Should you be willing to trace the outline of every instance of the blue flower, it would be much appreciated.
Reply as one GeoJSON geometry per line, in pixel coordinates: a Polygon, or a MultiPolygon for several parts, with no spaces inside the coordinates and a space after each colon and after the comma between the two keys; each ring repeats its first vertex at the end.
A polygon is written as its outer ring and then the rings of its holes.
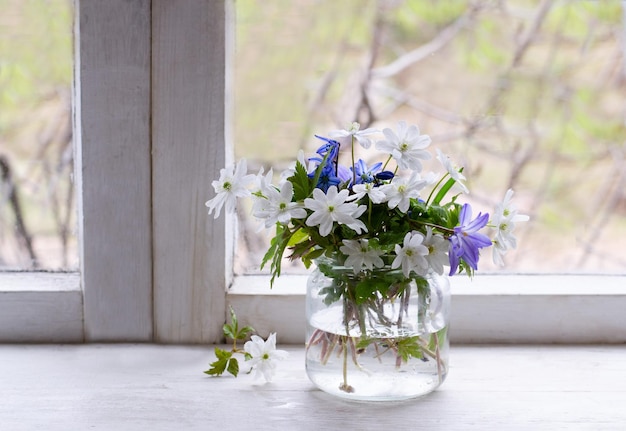
{"type": "MultiPolygon", "coordinates": [[[[366,163],[360,158],[355,164],[354,168],[355,174],[356,179],[355,184],[359,184],[368,183],[374,182],[375,176],[382,168],[382,163],[375,163],[372,167],[368,168],[366,163]]],[[[349,169],[352,170],[352,168],[349,169]]]]}
{"type": "Polygon", "coordinates": [[[317,135],[314,136],[321,140],[327,142],[319,147],[315,152],[323,157],[328,153],[328,160],[336,163],[339,155],[340,143],[337,141],[330,139],[317,135]]]}
{"type": "MultiPolygon", "coordinates": [[[[330,163],[325,163],[327,164],[323,167],[317,183],[315,187],[321,189],[325,192],[332,186],[338,186],[341,182],[341,180],[336,174],[334,166],[330,163]]],[[[315,173],[312,174],[315,175],[315,173]]]]}
{"type": "Polygon", "coordinates": [[[383,180],[381,181],[389,180],[393,179],[395,175],[394,174],[393,172],[389,171],[383,171],[376,174],[375,177],[378,180],[383,180]]]}
{"type": "Polygon", "coordinates": [[[454,275],[457,270],[461,259],[469,265],[472,269],[476,270],[479,257],[479,250],[484,247],[491,246],[492,242],[487,236],[478,232],[482,228],[488,223],[489,217],[488,213],[483,214],[479,213],[475,219],[471,221],[472,211],[470,204],[464,204],[460,212],[459,219],[459,226],[454,228],[454,234],[449,238],[450,244],[449,251],[450,271],[450,275],[454,275]]]}
{"type": "MultiPolygon", "coordinates": [[[[309,158],[309,161],[315,162],[318,168],[322,162],[324,162],[319,179],[316,186],[326,192],[330,186],[338,186],[342,183],[350,181],[351,175],[351,171],[346,167],[338,165],[337,161],[338,159],[340,146],[339,142],[316,135],[315,137],[322,140],[326,143],[319,147],[316,152],[320,157],[315,157],[309,158]]],[[[316,174],[317,170],[312,172],[309,175],[310,178],[314,178],[316,174]]]]}

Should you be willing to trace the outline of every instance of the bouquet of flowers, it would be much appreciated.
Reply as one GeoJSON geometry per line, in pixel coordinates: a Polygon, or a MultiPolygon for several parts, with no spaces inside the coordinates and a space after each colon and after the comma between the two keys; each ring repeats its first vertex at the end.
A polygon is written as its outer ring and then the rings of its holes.
{"type": "Polygon", "coordinates": [[[417,126],[400,122],[396,131],[386,128],[382,130],[383,139],[377,141],[374,147],[385,156],[383,160],[369,164],[363,159],[355,160],[355,145],[368,149],[373,145],[373,136],[382,132],[372,128],[361,130],[359,123],[353,123],[348,130],[334,130],[326,137],[314,135],[323,142],[313,156],[306,159],[301,151],[293,167],[283,172],[279,184],[273,185],[273,171],[248,174],[245,158],[235,165],[221,170],[219,179],[211,183],[217,195],[205,204],[217,219],[223,206],[233,213],[237,198],[251,197],[253,201],[252,214],[268,228],[276,228],[276,233],[261,264],[261,269],[269,262],[273,282],[281,272],[281,260],[288,249],[290,259],[300,259],[308,269],[313,260],[323,255],[342,257],[346,266],[353,268],[355,273],[384,266],[384,256],[393,257],[392,268],[400,268],[407,279],[412,272],[424,276],[430,270],[443,275],[445,266],[449,266],[449,275],[464,271],[471,276],[478,267],[481,248],[492,247],[494,262],[501,265],[506,251],[516,247],[515,223],[528,220],[528,216],[519,214],[511,201],[513,190],[508,190],[490,221],[488,213],[479,213],[474,217],[471,205],[457,202],[460,193],[468,193],[462,169],[457,169],[449,158],[438,149],[436,157],[444,168],[443,174],[423,173],[421,160],[430,159],[430,136],[421,134],[417,126]],[[340,164],[342,143],[348,140],[350,165],[340,164]],[[492,227],[492,238],[481,230],[492,227]],[[443,201],[448,194],[453,194],[449,200],[443,201]]]}
{"type": "Polygon", "coordinates": [[[459,197],[468,191],[462,169],[455,167],[450,158],[437,149],[436,157],[443,168],[443,173],[423,173],[422,161],[431,158],[429,136],[421,134],[417,126],[400,122],[395,130],[361,129],[359,123],[352,123],[348,129],[331,131],[327,137],[315,135],[322,143],[310,158],[300,152],[294,164],[281,175],[278,184],[273,184],[273,171],[248,174],[245,158],[220,172],[220,178],[212,183],[216,196],[205,204],[218,217],[223,207],[232,212],[239,197],[252,197],[252,214],[267,228],[275,228],[275,234],[261,264],[262,268],[269,263],[272,283],[280,275],[283,256],[301,260],[307,268],[315,261],[321,274],[312,278],[319,286],[317,294],[309,295],[317,304],[307,305],[308,320],[307,369],[310,378],[323,389],[341,396],[353,396],[356,387],[348,382],[349,363],[357,372],[360,399],[385,397],[376,392],[385,385],[389,366],[376,381],[371,370],[389,356],[393,369],[412,361],[411,371],[402,375],[416,380],[392,385],[391,391],[409,387],[415,392],[390,395],[399,398],[412,397],[433,389],[442,382],[446,374],[448,299],[432,275],[465,273],[471,276],[478,267],[481,249],[492,247],[494,262],[502,264],[505,253],[516,246],[515,223],[528,220],[527,216],[519,214],[511,202],[513,191],[509,189],[491,217],[486,213],[474,214],[471,204],[459,202],[459,197]],[[341,376],[340,386],[324,387],[327,378],[317,378],[314,369],[341,376]],[[356,159],[359,146],[366,150],[374,146],[382,156],[379,160],[356,159]],[[328,316],[340,316],[337,323],[328,323],[328,316]],[[344,359],[335,363],[333,352],[344,359]],[[367,375],[369,380],[360,380],[360,375],[367,375]]]}

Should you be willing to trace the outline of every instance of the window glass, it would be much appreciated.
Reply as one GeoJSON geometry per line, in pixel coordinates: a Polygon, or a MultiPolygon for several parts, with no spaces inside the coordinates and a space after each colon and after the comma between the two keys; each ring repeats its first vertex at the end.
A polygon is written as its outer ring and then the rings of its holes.
{"type": "Polygon", "coordinates": [[[71,89],[73,60],[72,47],[73,2],[69,0],[0,0],[0,269],[76,269],[77,257],[75,234],[74,193],[71,179],[73,162],[71,116],[71,89]]]}
{"type": "MultiPolygon", "coordinates": [[[[626,24],[622,1],[557,1],[503,0],[494,2],[407,0],[384,1],[280,0],[269,2],[237,0],[237,22],[235,105],[235,156],[248,158],[249,171],[272,167],[276,173],[286,168],[301,148],[310,155],[320,143],[313,137],[358,121],[362,127],[393,128],[400,119],[419,126],[422,133],[432,136],[432,150],[439,148],[463,168],[472,194],[459,198],[490,214],[509,188],[515,189],[515,205],[532,220],[517,227],[518,249],[506,255],[506,272],[587,272],[622,273],[626,271],[626,147],[626,61],[626,24]]],[[[237,272],[256,272],[272,233],[260,230],[247,205],[239,205],[240,229],[237,272]]],[[[479,270],[502,270],[492,263],[490,253],[481,259],[479,270]]],[[[429,168],[441,171],[436,161],[429,168]]]]}

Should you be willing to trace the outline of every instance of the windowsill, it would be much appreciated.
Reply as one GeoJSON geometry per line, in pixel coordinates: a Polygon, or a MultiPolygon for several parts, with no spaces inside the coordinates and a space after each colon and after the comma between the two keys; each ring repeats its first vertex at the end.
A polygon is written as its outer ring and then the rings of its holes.
{"type": "MultiPolygon", "coordinates": [[[[490,275],[478,274],[473,281],[464,276],[452,278],[453,306],[450,336],[454,343],[626,343],[626,275],[490,275]]],[[[0,342],[83,342],[83,302],[79,273],[13,272],[0,272],[0,342]]],[[[237,276],[226,297],[244,323],[253,325],[261,334],[278,333],[280,342],[290,344],[302,344],[305,331],[304,313],[305,275],[285,275],[277,279],[273,289],[269,289],[269,276],[237,276]]]]}
{"type": "MultiPolygon", "coordinates": [[[[554,275],[550,274],[522,275],[488,275],[480,274],[471,279],[465,276],[451,277],[452,305],[450,337],[454,343],[559,343],[563,344],[594,343],[626,343],[626,277],[619,275],[586,275],[580,274],[554,275]]],[[[241,320],[252,325],[262,334],[277,332],[279,342],[290,343],[301,343],[305,332],[304,307],[306,275],[285,275],[277,279],[273,289],[269,289],[269,276],[237,276],[226,298],[241,320]],[[272,301],[267,301],[268,296],[272,296],[272,301]]]]}
{"type": "Polygon", "coordinates": [[[0,421],[7,430],[44,429],[48,430],[85,429],[160,430],[185,429],[271,430],[386,429],[504,430],[529,429],[621,429],[626,421],[626,410],[618,408],[626,402],[626,389],[619,377],[626,374],[626,350],[620,346],[452,346],[449,377],[438,390],[419,399],[398,403],[365,404],[339,400],[317,390],[306,377],[302,347],[287,347],[291,357],[278,364],[275,380],[268,384],[251,376],[210,378],[202,373],[215,358],[211,346],[105,345],[72,345],[0,346],[0,365],[3,370],[3,402],[0,406],[0,421]]]}
{"type": "Polygon", "coordinates": [[[80,274],[76,273],[36,272],[21,272],[0,272],[0,342],[83,342],[83,305],[80,274]]]}

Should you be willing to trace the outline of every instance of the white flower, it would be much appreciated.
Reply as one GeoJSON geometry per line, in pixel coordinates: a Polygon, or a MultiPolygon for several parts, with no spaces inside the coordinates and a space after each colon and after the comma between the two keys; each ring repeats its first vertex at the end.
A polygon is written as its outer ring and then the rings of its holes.
{"type": "Polygon", "coordinates": [[[408,278],[411,271],[415,271],[420,275],[425,275],[428,267],[428,264],[425,257],[428,253],[428,248],[423,244],[424,236],[418,232],[409,232],[405,235],[403,246],[396,244],[395,249],[396,257],[392,263],[392,268],[396,269],[401,266],[403,274],[408,278]]]}
{"type": "Polygon", "coordinates": [[[433,234],[431,226],[426,226],[426,235],[423,241],[423,245],[427,247],[429,253],[424,257],[432,269],[439,274],[442,275],[444,271],[443,265],[449,265],[449,259],[447,255],[449,248],[449,243],[441,234],[433,234]]]}
{"type": "Polygon", "coordinates": [[[507,251],[508,251],[506,247],[505,247],[496,239],[495,238],[492,242],[492,256],[494,264],[498,265],[499,266],[503,266],[504,262],[503,258],[507,251]]]}
{"type": "Polygon", "coordinates": [[[214,218],[219,217],[222,207],[225,206],[227,212],[233,212],[234,210],[237,198],[249,196],[250,192],[247,188],[248,184],[254,179],[254,174],[247,175],[247,163],[245,159],[241,159],[235,168],[232,166],[220,170],[220,178],[212,182],[212,186],[217,194],[214,198],[204,203],[209,209],[209,214],[215,210],[214,218]]]}
{"type": "Polygon", "coordinates": [[[425,160],[430,159],[431,155],[426,149],[432,141],[428,135],[420,135],[418,127],[414,125],[408,127],[404,121],[398,123],[397,135],[393,130],[387,128],[383,129],[383,133],[387,139],[376,143],[376,148],[393,156],[401,169],[411,169],[420,173],[422,167],[420,159],[425,160]]]}
{"type": "Polygon", "coordinates": [[[461,189],[464,193],[468,194],[469,192],[466,186],[462,181],[466,180],[465,176],[454,167],[451,161],[447,156],[443,154],[440,149],[437,149],[437,158],[441,163],[448,173],[456,182],[456,183],[461,189]]]}
{"type": "Polygon", "coordinates": [[[266,196],[269,189],[273,189],[272,181],[273,179],[273,171],[271,168],[265,175],[263,167],[261,167],[258,174],[254,177],[254,181],[251,190],[252,195],[259,195],[266,196]]]}
{"type": "Polygon", "coordinates": [[[414,198],[417,199],[420,195],[420,191],[430,183],[430,178],[424,178],[423,180],[417,172],[413,172],[410,178],[394,177],[391,183],[381,186],[382,192],[386,195],[388,207],[391,209],[398,207],[404,214],[408,211],[410,204],[410,199],[414,198]]]}
{"type": "Polygon", "coordinates": [[[288,356],[288,352],[276,349],[276,333],[271,333],[266,342],[260,337],[254,334],[249,341],[244,344],[244,350],[251,356],[250,363],[251,369],[257,370],[255,376],[258,377],[261,375],[269,382],[272,378],[274,374],[276,366],[275,360],[280,360],[285,358],[288,356]]]}
{"type": "Polygon", "coordinates": [[[334,130],[328,133],[331,138],[354,137],[359,143],[363,148],[367,149],[371,146],[372,140],[367,136],[374,134],[379,133],[379,130],[374,128],[368,128],[360,131],[360,124],[357,122],[353,122],[347,130],[334,130]]]}
{"type": "Polygon", "coordinates": [[[343,240],[344,245],[339,248],[341,252],[348,256],[345,262],[345,267],[352,267],[355,273],[359,272],[364,268],[371,270],[375,267],[379,268],[385,265],[380,257],[384,251],[372,249],[369,245],[369,241],[366,239],[360,239],[358,240],[343,240]]]}
{"type": "Polygon", "coordinates": [[[386,201],[387,197],[381,188],[373,183],[363,183],[361,184],[357,184],[352,187],[352,189],[355,194],[350,197],[350,200],[357,200],[361,198],[367,194],[372,203],[377,204],[386,201]]]}
{"type": "MultiPolygon", "coordinates": [[[[253,214],[256,218],[265,219],[265,227],[269,228],[273,226],[278,222],[286,225],[292,218],[298,219],[307,217],[307,211],[297,202],[292,202],[293,192],[293,184],[287,180],[282,186],[279,192],[276,188],[272,187],[267,190],[267,202],[257,207],[253,214]]],[[[259,197],[259,201],[265,199],[259,197]]]]}
{"type": "Polygon", "coordinates": [[[345,202],[349,196],[349,191],[346,189],[338,191],[336,186],[330,186],[326,195],[322,190],[317,188],[313,190],[313,198],[307,198],[304,202],[305,207],[313,212],[306,221],[306,225],[311,226],[320,225],[319,232],[321,236],[326,236],[332,231],[334,221],[345,225],[359,233],[367,230],[366,226],[358,218],[368,208],[364,205],[360,205],[345,202]]]}
{"type": "Polygon", "coordinates": [[[502,258],[507,251],[516,247],[517,240],[513,233],[516,223],[521,222],[529,221],[529,216],[517,213],[515,206],[510,202],[513,195],[513,189],[508,189],[502,203],[498,204],[494,212],[494,216],[491,223],[496,227],[496,235],[493,241],[493,257],[494,263],[501,265],[504,263],[502,258]]]}

